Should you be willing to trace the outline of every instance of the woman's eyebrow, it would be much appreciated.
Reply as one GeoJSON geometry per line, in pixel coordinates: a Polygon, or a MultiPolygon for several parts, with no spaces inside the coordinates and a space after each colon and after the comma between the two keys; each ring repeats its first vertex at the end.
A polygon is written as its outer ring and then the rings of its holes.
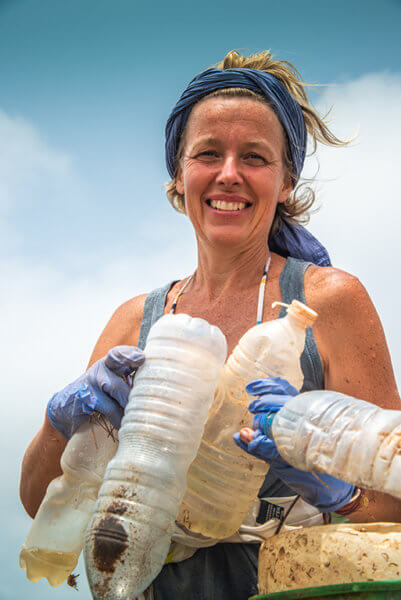
{"type": "MultiPolygon", "coordinates": [[[[267,141],[263,140],[244,140],[241,146],[245,148],[249,147],[263,149],[272,150],[271,145],[267,141]]],[[[222,142],[222,140],[216,137],[212,136],[202,136],[194,141],[192,145],[193,148],[203,145],[212,144],[218,144],[222,142]]]]}
{"type": "Polygon", "coordinates": [[[274,152],[272,147],[267,141],[263,140],[251,140],[247,141],[247,140],[242,143],[244,148],[256,149],[270,152],[274,152]]]}
{"type": "Polygon", "coordinates": [[[215,137],[208,135],[207,136],[203,136],[197,139],[193,142],[192,147],[195,148],[199,146],[211,144],[215,144],[219,143],[219,140],[215,137]]]}

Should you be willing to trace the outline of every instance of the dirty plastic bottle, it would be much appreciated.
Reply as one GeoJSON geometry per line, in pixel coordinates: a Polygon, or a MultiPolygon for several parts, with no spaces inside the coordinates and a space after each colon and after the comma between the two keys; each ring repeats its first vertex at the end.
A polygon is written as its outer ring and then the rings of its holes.
{"type": "Polygon", "coordinates": [[[86,533],[84,553],[87,573],[93,597],[97,600],[132,600],[149,586],[161,569],[167,556],[179,506],[185,491],[187,470],[197,451],[214,394],[220,371],[225,361],[227,350],[225,337],[218,328],[210,325],[204,320],[183,314],[175,315],[170,314],[164,316],[151,327],[145,349],[146,362],[138,369],[119,433],[119,447],[116,455],[108,466],[91,522],[86,533]]]}
{"type": "Polygon", "coordinates": [[[285,317],[256,325],[245,333],[232,353],[223,369],[198,453],[188,472],[187,489],[179,511],[178,520],[186,529],[207,537],[220,539],[228,537],[237,531],[258,493],[268,469],[267,464],[247,454],[234,443],[232,435],[243,427],[250,426],[252,421],[248,406],[252,398],[245,392],[245,385],[258,378],[279,376],[286,379],[299,390],[304,382],[299,358],[304,348],[306,328],[314,323],[317,313],[295,299],[289,306],[285,317]]]}
{"type": "Polygon", "coordinates": [[[83,546],[85,530],[90,519],[107,464],[117,450],[117,431],[100,416],[97,421],[92,420],[80,426],[67,444],[60,461],[63,474],[50,483],[20,553],[20,567],[26,570],[27,579],[35,583],[45,576],[52,586],[58,586],[64,582],[74,569],[83,546]]]}
{"type": "Polygon", "coordinates": [[[293,466],[306,471],[314,471],[329,474],[342,480],[366,488],[386,492],[401,499],[401,458],[400,451],[401,429],[401,411],[382,409],[370,403],[333,391],[314,391],[301,394],[290,399],[271,421],[271,432],[281,456],[293,466]]]}

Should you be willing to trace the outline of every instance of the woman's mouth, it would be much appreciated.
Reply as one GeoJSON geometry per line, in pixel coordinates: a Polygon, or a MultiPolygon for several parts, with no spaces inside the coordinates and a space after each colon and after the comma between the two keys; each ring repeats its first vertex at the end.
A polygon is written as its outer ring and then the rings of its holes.
{"type": "Polygon", "coordinates": [[[230,202],[222,200],[217,200],[207,199],[206,204],[215,210],[225,212],[234,212],[243,210],[251,205],[250,203],[237,201],[233,202],[230,202]]]}

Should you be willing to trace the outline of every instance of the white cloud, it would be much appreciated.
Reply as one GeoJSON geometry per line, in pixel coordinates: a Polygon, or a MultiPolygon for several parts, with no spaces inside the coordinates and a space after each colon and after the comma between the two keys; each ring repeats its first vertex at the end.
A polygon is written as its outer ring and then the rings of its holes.
{"type": "Polygon", "coordinates": [[[0,208],[2,212],[7,212],[15,206],[29,203],[39,190],[43,196],[51,184],[56,180],[72,179],[71,160],[69,156],[49,147],[47,143],[32,124],[19,117],[12,118],[0,109],[0,208]]]}
{"type": "MultiPolygon", "coordinates": [[[[325,88],[318,106],[323,113],[333,106],[331,117],[333,131],[342,138],[350,138],[357,132],[357,138],[350,147],[341,149],[321,147],[318,154],[320,169],[318,176],[318,200],[321,205],[320,211],[312,217],[310,228],[329,248],[334,265],[351,272],[358,276],[367,288],[373,299],[384,324],[398,378],[401,383],[401,319],[397,311],[401,290],[400,278],[401,266],[401,195],[399,181],[399,166],[401,162],[401,148],[399,142],[401,135],[401,74],[384,73],[367,75],[349,83],[325,88]]],[[[313,173],[316,169],[316,162],[311,159],[306,172],[313,173]]]]}

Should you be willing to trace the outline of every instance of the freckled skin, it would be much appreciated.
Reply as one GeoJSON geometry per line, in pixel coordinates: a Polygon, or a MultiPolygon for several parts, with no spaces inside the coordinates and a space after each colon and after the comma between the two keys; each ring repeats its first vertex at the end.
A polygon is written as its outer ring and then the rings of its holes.
{"type": "MultiPolygon", "coordinates": [[[[179,300],[176,312],[203,318],[220,328],[226,336],[229,354],[244,333],[255,324],[259,284],[266,260],[266,243],[277,204],[286,200],[291,190],[282,162],[284,135],[277,117],[269,107],[249,98],[214,98],[198,103],[191,114],[185,138],[184,154],[178,175],[177,190],[185,194],[187,211],[195,233],[198,250],[198,265],[195,277],[179,300]],[[206,204],[207,197],[216,193],[240,196],[252,205],[243,214],[233,217],[216,214],[206,204]]],[[[387,345],[379,318],[366,291],[356,278],[338,269],[310,266],[305,273],[305,294],[308,305],[319,313],[314,332],[324,370],[326,388],[352,395],[386,408],[401,408],[387,345]]],[[[44,425],[26,452],[22,469],[21,496],[29,513],[34,515],[50,481],[60,473],[59,461],[66,442],[52,427],[46,417],[44,425]]],[[[146,294],[130,300],[117,309],[98,340],[90,360],[89,366],[106,354],[110,348],[120,344],[137,345],[146,294]]],[[[401,502],[382,493],[367,491],[364,496],[369,502],[348,517],[355,521],[401,521],[401,502]]],[[[279,308],[271,309],[272,302],[281,300],[279,279],[286,260],[273,253],[264,300],[263,321],[278,318],[279,308]]],[[[174,299],[184,281],[180,281],[168,292],[165,312],[169,312],[174,299]]]]}

